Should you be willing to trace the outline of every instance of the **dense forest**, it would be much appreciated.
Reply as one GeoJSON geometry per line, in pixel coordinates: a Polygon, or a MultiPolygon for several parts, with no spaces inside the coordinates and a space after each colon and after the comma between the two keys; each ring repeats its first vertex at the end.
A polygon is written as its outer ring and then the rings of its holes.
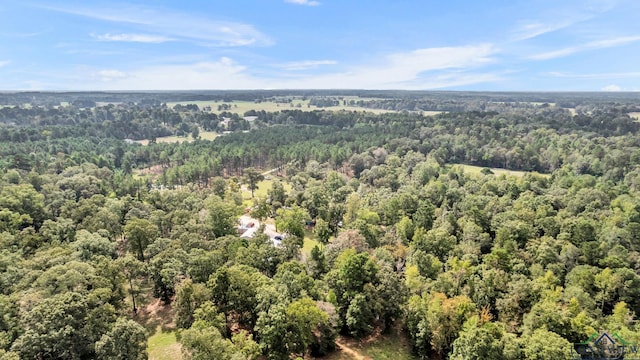
{"type": "Polygon", "coordinates": [[[158,328],[146,321],[146,308],[153,303],[166,310],[185,359],[277,359],[330,357],[344,340],[374,339],[394,331],[407,341],[415,359],[579,359],[573,345],[605,331],[630,344],[640,343],[640,135],[639,94],[559,93],[473,93],[374,91],[249,91],[187,93],[1,93],[0,103],[0,359],[148,359],[148,339],[158,328]],[[275,226],[285,237],[275,246],[262,225],[253,238],[240,237],[237,227],[242,214],[275,226]],[[260,103],[301,99],[322,109],[288,108],[266,112],[260,103]],[[256,108],[238,115],[231,107],[205,108],[196,101],[255,102],[256,108]],[[359,106],[359,111],[330,110],[337,105],[359,106]],[[199,137],[205,131],[220,135],[212,141],[199,137]],[[167,135],[186,139],[180,142],[158,141],[167,135]]]}

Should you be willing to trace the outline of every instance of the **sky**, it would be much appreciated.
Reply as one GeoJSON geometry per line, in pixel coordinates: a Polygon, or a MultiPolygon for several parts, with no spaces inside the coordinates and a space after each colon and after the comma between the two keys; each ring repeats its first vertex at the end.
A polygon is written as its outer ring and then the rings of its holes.
{"type": "Polygon", "coordinates": [[[0,7],[0,90],[191,90],[214,89],[383,89],[503,91],[640,91],[640,0],[224,0],[140,0],[136,1],[68,0],[3,0],[0,7]]]}

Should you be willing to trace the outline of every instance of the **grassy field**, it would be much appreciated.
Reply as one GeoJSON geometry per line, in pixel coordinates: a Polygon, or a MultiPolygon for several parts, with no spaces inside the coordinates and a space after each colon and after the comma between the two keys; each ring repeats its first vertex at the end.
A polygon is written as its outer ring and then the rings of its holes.
{"type": "Polygon", "coordinates": [[[26,109],[30,109],[32,108],[32,104],[28,103],[24,103],[26,104],[16,105],[0,105],[0,108],[13,108],[17,106],[20,108],[26,109]]]}
{"type": "MultiPolygon", "coordinates": [[[[523,171],[518,171],[510,170],[499,168],[490,168],[491,171],[497,176],[503,175],[521,177],[528,173],[523,171]]],[[[475,166],[471,165],[457,164],[452,164],[452,166],[462,167],[464,172],[469,174],[480,175],[484,167],[475,166]]],[[[551,176],[548,174],[542,174],[534,172],[535,173],[546,177],[551,176]]]]}
{"type": "Polygon", "coordinates": [[[305,230],[305,235],[302,250],[301,248],[302,253],[306,256],[310,255],[311,251],[315,246],[320,246],[318,247],[322,248],[322,246],[318,240],[316,234],[309,230],[305,230]]]}
{"type": "MultiPolygon", "coordinates": [[[[391,360],[418,360],[411,352],[410,346],[402,334],[394,332],[390,334],[378,337],[372,341],[365,341],[359,342],[352,339],[337,339],[340,345],[338,350],[327,356],[320,359],[331,360],[350,360],[354,359],[391,360]]],[[[180,345],[177,341],[175,331],[165,332],[159,331],[148,339],[148,349],[149,360],[181,360],[182,357],[180,345]]]]}
{"type": "Polygon", "coordinates": [[[352,339],[339,338],[338,341],[340,349],[321,359],[332,360],[350,360],[354,359],[367,360],[418,360],[411,352],[411,348],[404,334],[397,329],[386,335],[379,336],[373,340],[364,340],[359,342],[352,339]]]}
{"type": "Polygon", "coordinates": [[[628,114],[630,117],[636,119],[638,121],[640,121],[640,112],[632,112],[628,114]]]}
{"type": "Polygon", "coordinates": [[[158,330],[155,334],[149,337],[147,350],[149,356],[149,360],[182,360],[181,348],[180,345],[177,341],[175,331],[165,332],[158,330]]]}
{"type": "Polygon", "coordinates": [[[378,360],[413,360],[417,359],[411,352],[410,346],[397,335],[393,335],[387,336],[365,345],[361,348],[363,353],[373,359],[378,360]]]}
{"type": "MultiPolygon", "coordinates": [[[[158,143],[176,143],[185,141],[190,143],[193,139],[190,134],[182,137],[176,136],[157,137],[156,142],[158,143]]],[[[217,133],[213,131],[202,131],[198,134],[202,140],[213,140],[217,137],[217,133]]],[[[149,140],[138,140],[136,142],[142,145],[148,146],[149,140]]]]}
{"type": "MultiPolygon", "coordinates": [[[[552,107],[555,107],[557,104],[553,102],[546,102],[548,103],[542,102],[537,102],[531,101],[527,102],[525,101],[521,101],[516,103],[525,104],[529,104],[535,106],[541,106],[545,104],[546,104],[552,107]]],[[[490,101],[491,103],[502,104],[513,104],[517,102],[509,101],[490,101]]]]}
{"type": "MultiPolygon", "coordinates": [[[[375,109],[371,109],[355,106],[341,105],[337,106],[320,108],[315,106],[309,106],[309,100],[294,99],[291,103],[262,102],[258,103],[251,101],[239,101],[227,102],[231,107],[227,112],[236,113],[241,115],[250,110],[273,112],[284,110],[289,110],[298,109],[307,111],[323,109],[327,110],[366,111],[376,113],[385,113],[394,112],[393,110],[375,109]]],[[[178,104],[184,105],[191,104],[196,104],[201,109],[209,105],[212,112],[217,114],[221,112],[217,107],[224,102],[216,101],[184,101],[182,102],[168,102],[166,106],[172,107],[178,104]]],[[[428,112],[431,113],[440,113],[438,112],[428,112]]],[[[362,98],[359,100],[368,100],[362,98]]],[[[345,100],[351,100],[347,98],[345,100]]]]}
{"type": "MultiPolygon", "coordinates": [[[[284,181],[280,178],[272,174],[270,176],[270,180],[263,180],[257,183],[258,189],[254,190],[254,198],[259,198],[266,197],[274,182],[275,181],[279,180],[282,182],[285,192],[286,193],[290,192],[292,188],[290,184],[284,181]]],[[[243,205],[246,207],[250,207],[253,206],[253,201],[251,195],[251,191],[249,191],[245,184],[242,188],[243,205]]]]}

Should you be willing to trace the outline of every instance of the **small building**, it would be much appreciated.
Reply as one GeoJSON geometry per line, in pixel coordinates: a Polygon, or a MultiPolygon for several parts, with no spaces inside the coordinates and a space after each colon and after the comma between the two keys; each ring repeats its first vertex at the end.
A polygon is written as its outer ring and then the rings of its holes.
{"type": "Polygon", "coordinates": [[[258,229],[257,227],[253,227],[248,229],[241,234],[240,237],[243,238],[249,239],[254,237],[258,229]]]}

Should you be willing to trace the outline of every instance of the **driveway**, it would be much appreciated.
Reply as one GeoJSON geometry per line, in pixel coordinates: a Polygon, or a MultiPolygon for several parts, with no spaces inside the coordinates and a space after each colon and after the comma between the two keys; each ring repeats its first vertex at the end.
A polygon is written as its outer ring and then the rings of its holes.
{"type": "MultiPolygon", "coordinates": [[[[253,223],[253,227],[258,228],[262,223],[258,219],[252,218],[250,215],[247,214],[240,216],[239,220],[242,228],[248,229],[249,224],[253,223]]],[[[265,228],[264,232],[273,242],[274,236],[282,236],[282,234],[276,231],[276,227],[272,224],[265,223],[265,228]]]]}

